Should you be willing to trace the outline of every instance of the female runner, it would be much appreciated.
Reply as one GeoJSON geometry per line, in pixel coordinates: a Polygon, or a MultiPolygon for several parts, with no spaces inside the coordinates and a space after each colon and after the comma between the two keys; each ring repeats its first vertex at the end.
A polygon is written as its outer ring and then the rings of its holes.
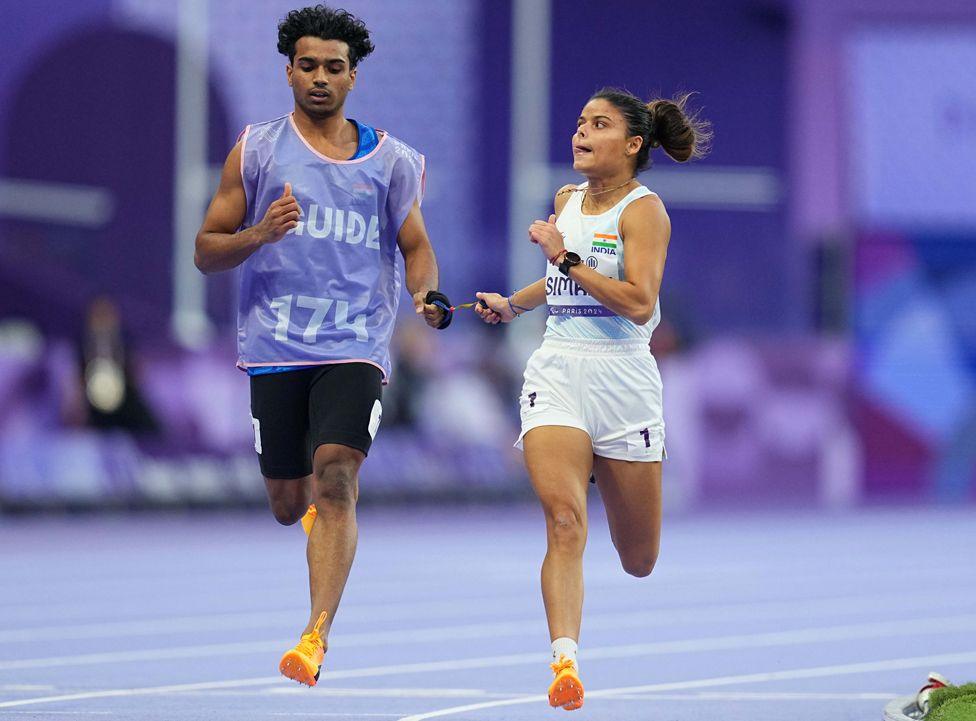
{"type": "Polygon", "coordinates": [[[549,307],[544,339],[527,364],[521,396],[521,433],[515,446],[522,448],[530,479],[546,514],[548,546],[541,573],[542,590],[552,645],[554,680],[549,689],[549,704],[569,710],[582,707],[584,693],[576,660],[583,600],[582,558],[587,534],[586,491],[592,473],[605,505],[611,537],[626,572],[639,577],[649,576],[658,556],[661,521],[661,461],[665,458],[661,376],[648,345],[660,317],[658,298],[670,235],[670,221],[661,199],[635,178],[650,165],[651,149],[659,147],[678,163],[703,156],[711,134],[709,125],[686,111],[688,95],[645,102],[625,91],[605,88],[591,97],[582,110],[572,142],[574,169],[586,178],[584,183],[562,187],[555,195],[554,214],[529,226],[529,239],[541,249],[549,263],[545,277],[506,297],[493,293],[479,293],[476,310],[486,323],[508,322],[544,303],[549,307]]]}

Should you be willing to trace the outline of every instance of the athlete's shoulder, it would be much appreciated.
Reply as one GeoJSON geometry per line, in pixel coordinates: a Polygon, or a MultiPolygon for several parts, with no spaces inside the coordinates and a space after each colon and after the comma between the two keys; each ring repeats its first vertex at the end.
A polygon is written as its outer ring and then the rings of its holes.
{"type": "Polygon", "coordinates": [[[290,113],[286,114],[269,120],[252,123],[248,126],[253,129],[283,125],[289,121],[290,113]]]}
{"type": "Polygon", "coordinates": [[[635,225],[670,228],[670,220],[663,202],[658,195],[644,186],[640,186],[645,192],[637,194],[622,210],[619,221],[621,230],[625,235],[627,228],[637,226],[635,225]]]}
{"type": "Polygon", "coordinates": [[[624,213],[634,210],[639,213],[651,212],[666,215],[666,209],[662,200],[656,193],[645,186],[640,185],[632,191],[631,198],[627,201],[623,211],[624,213]]]}
{"type": "Polygon", "coordinates": [[[390,150],[400,155],[405,155],[413,157],[423,157],[422,153],[404,141],[385,130],[375,127],[375,131],[379,140],[383,145],[388,146],[390,150]]]}
{"type": "Polygon", "coordinates": [[[261,137],[271,139],[279,134],[289,122],[290,114],[285,115],[269,120],[249,124],[241,134],[239,140],[246,136],[249,139],[261,137]]]}
{"type": "Polygon", "coordinates": [[[573,191],[580,189],[583,185],[566,184],[559,188],[555,193],[553,206],[556,215],[559,215],[572,196],[573,191]]]}

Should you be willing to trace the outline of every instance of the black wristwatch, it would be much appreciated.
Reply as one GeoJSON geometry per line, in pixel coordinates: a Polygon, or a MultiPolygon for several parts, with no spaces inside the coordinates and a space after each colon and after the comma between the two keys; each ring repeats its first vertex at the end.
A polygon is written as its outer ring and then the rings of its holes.
{"type": "Polygon", "coordinates": [[[576,253],[569,251],[563,255],[562,261],[558,264],[558,270],[563,274],[568,276],[571,267],[581,264],[582,260],[580,256],[576,253]]]}

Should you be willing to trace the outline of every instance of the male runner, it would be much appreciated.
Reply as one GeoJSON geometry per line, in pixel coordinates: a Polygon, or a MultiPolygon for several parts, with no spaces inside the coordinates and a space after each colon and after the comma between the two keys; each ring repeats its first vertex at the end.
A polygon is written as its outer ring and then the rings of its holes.
{"type": "Polygon", "coordinates": [[[404,258],[407,285],[417,311],[432,327],[445,328],[452,318],[446,296],[437,292],[438,268],[420,210],[424,181],[424,156],[391,135],[343,116],[344,101],[355,85],[358,63],[375,49],[363,22],[347,12],[319,5],[290,12],[278,26],[278,51],[289,58],[285,73],[294,95],[294,112],[277,119],[247,126],[226,160],[219,186],[196,239],[196,266],[206,274],[242,266],[238,326],[239,366],[250,374],[252,419],[256,447],[273,515],[286,526],[302,519],[309,536],[307,548],[312,612],[299,643],[283,655],[278,668],[285,676],[310,686],[316,684],[327,645],[327,636],[353,561],[357,540],[358,473],[381,421],[381,387],[390,374],[389,344],[395,321],[401,282],[396,256],[398,246],[404,258]]]}

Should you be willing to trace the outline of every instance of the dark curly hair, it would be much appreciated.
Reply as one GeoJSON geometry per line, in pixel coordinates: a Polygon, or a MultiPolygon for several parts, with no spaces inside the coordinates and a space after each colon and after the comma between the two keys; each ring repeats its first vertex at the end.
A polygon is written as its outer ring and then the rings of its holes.
{"type": "Polygon", "coordinates": [[[278,25],[278,51],[294,62],[296,42],[302,37],[311,36],[326,40],[337,40],[345,42],[349,48],[349,59],[352,69],[375,49],[370,39],[370,34],[363,21],[343,9],[335,9],[321,4],[290,11],[278,25]]]}
{"type": "Polygon", "coordinates": [[[709,151],[713,134],[711,124],[699,117],[698,112],[689,112],[687,105],[692,93],[680,94],[671,99],[656,98],[646,103],[626,90],[615,88],[602,88],[590,98],[607,100],[621,112],[627,123],[629,136],[641,136],[643,142],[636,158],[635,172],[640,172],[651,165],[650,153],[653,148],[661,147],[674,161],[681,162],[704,157],[709,151]]]}

